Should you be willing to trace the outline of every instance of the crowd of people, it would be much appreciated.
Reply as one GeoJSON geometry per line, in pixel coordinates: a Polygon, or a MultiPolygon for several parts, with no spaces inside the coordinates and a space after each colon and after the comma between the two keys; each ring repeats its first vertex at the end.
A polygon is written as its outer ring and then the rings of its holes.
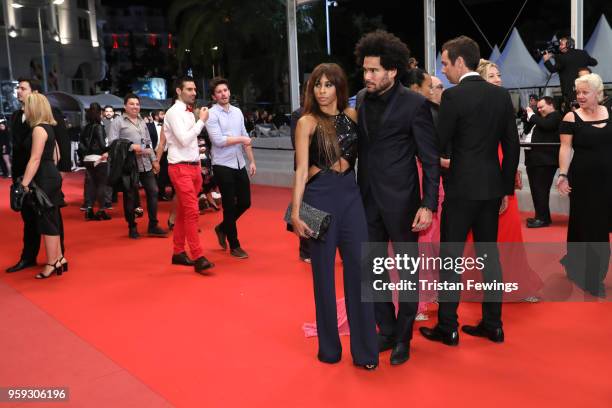
{"type": "MultiPolygon", "coordinates": [[[[542,282],[529,266],[524,249],[499,254],[496,242],[523,242],[515,190],[523,187],[518,168],[520,141],[510,93],[503,88],[501,74],[495,63],[481,59],[477,43],[464,36],[446,42],[442,49],[442,72],[455,87],[445,90],[439,79],[409,63],[409,50],[396,36],[380,30],[362,37],[354,51],[363,70],[365,88],[357,94],[355,110],[348,106],[345,75],[336,64],[320,64],[313,72],[305,89],[303,107],[291,116],[297,163],[292,205],[292,228],[300,238],[300,258],[312,264],[320,361],[331,363],[339,361],[342,353],[336,317],[334,262],[337,248],[343,261],[345,303],[351,335],[351,353],[355,364],[373,370],[378,364],[380,351],[391,350],[390,361],[393,366],[409,360],[414,320],[426,320],[427,302],[420,297],[405,300],[368,303],[363,301],[364,293],[361,258],[387,257],[390,243],[397,252],[405,242],[440,242],[439,257],[455,259],[463,254],[466,241],[474,241],[477,252],[487,248],[488,261],[482,272],[484,281],[489,283],[515,279],[519,273],[530,278],[523,280],[519,300],[537,303],[542,282]],[[311,238],[318,233],[303,218],[302,202],[332,216],[324,241],[311,238]],[[386,244],[372,249],[381,253],[361,253],[363,242],[386,244]]],[[[561,261],[570,279],[590,295],[605,297],[604,281],[610,261],[609,235],[612,217],[612,168],[608,159],[612,153],[612,111],[604,105],[603,83],[598,75],[587,72],[575,81],[577,107],[562,117],[549,96],[535,97],[531,108],[526,108],[527,170],[533,194],[535,217],[526,220],[529,229],[550,226],[549,193],[558,168],[557,189],[563,195],[571,194],[567,254],[561,261]]],[[[433,300],[439,302],[437,325],[419,328],[424,338],[451,346],[459,345],[458,306],[461,294],[457,289],[441,290],[433,300]]],[[[483,298],[482,319],[477,324],[461,326],[462,333],[504,343],[501,291],[486,291],[483,298]]],[[[438,270],[443,283],[458,283],[462,273],[446,266],[438,270]]],[[[418,282],[418,274],[399,277],[418,282]]]]}
{"type": "MultiPolygon", "coordinates": [[[[364,88],[356,94],[356,106],[350,107],[346,75],[338,64],[324,63],[315,67],[303,91],[303,107],[292,115],[292,134],[295,146],[295,176],[290,215],[291,227],[300,238],[300,258],[312,264],[320,362],[337,363],[342,355],[336,315],[335,258],[338,249],[343,261],[345,302],[351,335],[351,352],[354,364],[371,371],[379,365],[379,353],[391,349],[390,363],[397,366],[409,360],[414,321],[428,319],[428,304],[438,301],[437,325],[418,329],[424,338],[451,346],[459,345],[459,290],[443,290],[430,299],[407,299],[367,302],[369,286],[364,284],[363,261],[388,256],[389,245],[398,251],[401,243],[440,242],[439,257],[461,258],[467,241],[474,241],[478,252],[485,244],[523,241],[515,190],[523,187],[518,169],[520,144],[515,111],[496,64],[481,58],[478,44],[464,35],[448,41],[442,46],[442,72],[455,87],[446,90],[439,79],[418,67],[405,43],[392,34],[379,29],[360,38],[354,52],[363,71],[364,88]],[[315,231],[308,212],[325,213],[330,221],[325,231],[315,231]],[[368,252],[364,253],[364,243],[380,243],[368,252]]],[[[215,209],[220,194],[224,219],[214,229],[219,246],[241,260],[249,256],[240,243],[237,222],[251,205],[250,178],[258,171],[246,123],[270,120],[262,117],[245,119],[241,110],[232,105],[229,81],[215,77],[210,84],[213,107],[195,107],[197,88],[192,77],[182,77],[175,82],[176,101],[168,111],[155,111],[145,120],[137,94],[124,95],[124,112],[117,116],[111,106],[90,105],[77,147],[85,169],[83,206],[86,221],[107,220],[118,191],[123,194],[123,210],[130,238],[140,238],[136,220],[144,215],[138,189],[145,189],[148,236],[165,238],[169,234],[157,217],[158,200],[174,201],[168,226],[173,232],[171,263],[190,267],[202,275],[215,266],[204,255],[198,231],[198,217],[203,202],[215,209]]],[[[556,185],[560,193],[570,197],[567,255],[561,261],[570,279],[591,295],[605,297],[604,281],[610,261],[609,233],[612,228],[612,110],[605,106],[602,79],[596,74],[586,72],[574,81],[576,105],[562,116],[549,96],[534,96],[524,114],[527,169],[536,215],[526,221],[529,229],[550,226],[549,192],[558,169],[556,185]]],[[[23,202],[20,211],[24,223],[23,250],[17,263],[6,270],[11,273],[35,266],[42,236],[47,256],[46,266],[34,277],[47,278],[68,271],[61,208],[66,205],[62,191],[62,172],[71,171],[70,140],[59,111],[52,108],[35,80],[21,78],[16,92],[23,108],[13,113],[9,126],[0,121],[3,173],[13,178],[12,195],[23,202]]],[[[479,323],[460,327],[463,333],[499,343],[504,342],[501,291],[486,291],[479,323]]],[[[504,269],[505,259],[495,245],[487,247],[488,259],[482,273],[484,282],[503,282],[517,272],[504,269]]],[[[526,284],[520,300],[537,302],[541,282],[536,279],[526,284]]],[[[446,265],[439,270],[440,281],[451,284],[461,281],[461,273],[446,265]]],[[[530,269],[524,251],[512,252],[513,264],[524,272],[530,269]]],[[[417,284],[419,273],[405,277],[417,284]]],[[[390,267],[382,274],[389,280],[390,267]]]]}
{"type": "Polygon", "coordinates": [[[245,128],[250,132],[254,130],[257,125],[262,125],[271,129],[280,129],[281,127],[290,125],[286,114],[279,110],[275,113],[270,113],[265,109],[254,109],[246,113],[245,120],[245,128]]]}
{"type": "MultiPolygon", "coordinates": [[[[124,112],[117,116],[112,107],[92,103],[87,111],[85,125],[78,139],[78,156],[85,169],[82,211],[87,221],[103,221],[112,219],[108,212],[120,191],[123,196],[123,213],[128,226],[128,236],[133,239],[140,238],[136,220],[145,214],[140,202],[140,187],[145,192],[148,223],[147,236],[166,238],[168,234],[158,220],[158,200],[173,201],[167,228],[174,231],[172,263],[193,267],[196,273],[205,274],[213,266],[202,253],[198,232],[198,216],[205,207],[219,211],[219,200],[223,208],[223,221],[215,229],[219,245],[234,257],[242,259],[249,258],[238,239],[237,220],[250,206],[250,179],[257,170],[242,112],[230,104],[229,81],[216,77],[211,84],[211,97],[215,103],[210,110],[205,107],[194,110],[196,87],[192,77],[182,77],[176,83],[176,103],[167,111],[153,111],[147,120],[141,114],[139,97],[133,93],[124,96],[124,112]],[[190,257],[185,250],[186,244],[190,250],[190,257]]],[[[67,271],[67,262],[64,256],[64,231],[61,210],[66,204],[61,188],[63,175],[72,169],[71,141],[60,111],[52,109],[37,80],[23,78],[18,81],[17,94],[23,108],[13,113],[9,127],[2,123],[2,137],[10,140],[2,150],[12,157],[6,163],[12,171],[11,199],[23,203],[19,208],[24,224],[23,250],[18,262],[6,270],[10,273],[35,266],[42,234],[48,259],[45,268],[35,278],[45,278],[67,271]]]]}

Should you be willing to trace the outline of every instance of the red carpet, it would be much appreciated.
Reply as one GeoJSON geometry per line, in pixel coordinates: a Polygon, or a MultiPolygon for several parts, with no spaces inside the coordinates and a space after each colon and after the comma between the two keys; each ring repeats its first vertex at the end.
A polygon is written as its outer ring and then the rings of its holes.
{"type": "MultiPolygon", "coordinates": [[[[291,194],[287,189],[253,186],[253,206],[239,223],[242,246],[250,253],[250,260],[236,260],[218,248],[212,229],[221,214],[208,212],[200,218],[205,253],[216,265],[213,277],[198,276],[189,268],[170,265],[171,238],[129,240],[121,209],[112,210],[113,221],[86,223],[78,207],[82,199],[82,174],[69,176],[64,188],[70,206],[64,210],[67,256],[71,269],[65,275],[42,281],[32,279],[38,269],[30,269],[14,274],[0,274],[0,386],[68,386],[71,392],[69,404],[39,404],[35,406],[134,407],[355,406],[484,406],[609,407],[612,397],[609,375],[612,365],[612,305],[608,303],[553,303],[504,305],[505,342],[502,346],[463,335],[457,349],[431,343],[414,334],[411,361],[399,367],[390,367],[388,351],[381,355],[381,367],[373,373],[354,368],[350,359],[348,338],[343,337],[344,355],[341,363],[330,367],[316,361],[316,339],[304,339],[301,323],[315,319],[310,268],[297,260],[297,239],[283,229],[282,214],[291,194]]],[[[2,222],[0,265],[7,267],[17,260],[21,246],[21,218],[8,207],[8,181],[0,184],[0,215],[2,222]]],[[[565,234],[565,219],[556,218],[553,228],[524,231],[526,241],[563,241],[565,234]]],[[[461,323],[474,323],[479,319],[479,305],[469,304],[460,306],[461,323]]],[[[160,218],[165,224],[169,203],[161,203],[160,218]]],[[[140,231],[145,232],[146,221],[140,222],[140,231]]]]}

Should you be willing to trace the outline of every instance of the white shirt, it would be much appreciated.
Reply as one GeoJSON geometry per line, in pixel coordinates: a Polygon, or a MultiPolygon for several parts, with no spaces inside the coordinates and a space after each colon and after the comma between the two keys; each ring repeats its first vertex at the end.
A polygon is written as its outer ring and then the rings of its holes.
{"type": "Polygon", "coordinates": [[[199,162],[199,155],[198,136],[206,124],[200,120],[196,121],[194,114],[187,110],[187,105],[181,101],[177,100],[175,104],[166,112],[163,127],[168,149],[168,163],[175,164],[182,162],[199,162]]]}
{"type": "Polygon", "coordinates": [[[471,71],[461,76],[459,80],[459,84],[464,78],[471,76],[480,76],[477,72],[473,71],[471,71]]]}
{"type": "MultiPolygon", "coordinates": [[[[159,122],[153,121],[157,134],[158,138],[158,145],[161,138],[161,133],[163,126],[163,124],[159,122]]],[[[167,143],[164,147],[164,152],[167,152],[168,148],[167,143]]],[[[157,148],[157,146],[154,147],[157,148]]]]}
{"type": "Polygon", "coordinates": [[[159,122],[155,122],[155,121],[153,122],[157,133],[158,139],[160,136],[161,130],[163,125],[159,122]]]}

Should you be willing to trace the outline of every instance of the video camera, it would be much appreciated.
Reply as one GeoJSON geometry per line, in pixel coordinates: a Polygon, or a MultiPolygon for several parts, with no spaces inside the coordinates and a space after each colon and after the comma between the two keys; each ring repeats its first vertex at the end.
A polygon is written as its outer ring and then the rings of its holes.
{"type": "Polygon", "coordinates": [[[560,41],[558,40],[553,40],[549,41],[540,43],[545,45],[541,48],[536,49],[536,55],[541,56],[542,56],[547,53],[555,54],[559,54],[560,52],[560,41]]]}

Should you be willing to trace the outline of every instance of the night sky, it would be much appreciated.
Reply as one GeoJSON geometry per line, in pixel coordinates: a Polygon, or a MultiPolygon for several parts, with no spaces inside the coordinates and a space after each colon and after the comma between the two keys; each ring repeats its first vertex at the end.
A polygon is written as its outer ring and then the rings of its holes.
{"type": "MultiPolygon", "coordinates": [[[[333,37],[346,36],[345,27],[333,23],[336,15],[336,22],[340,14],[364,13],[372,17],[380,15],[387,30],[396,34],[409,45],[414,56],[423,62],[423,0],[337,0],[338,7],[330,8],[332,41],[332,49],[335,54],[352,54],[352,50],[340,48],[334,50],[333,37]]],[[[570,26],[570,0],[528,0],[516,23],[518,29],[527,47],[531,51],[538,47],[538,42],[549,40],[552,36],[569,34],[570,26]]],[[[472,15],[491,44],[501,44],[523,4],[524,0],[461,0],[472,15]]],[[[438,50],[444,41],[461,34],[469,35],[480,44],[483,56],[489,56],[491,49],[462,6],[460,0],[436,0],[437,40],[438,50]]],[[[602,12],[612,23],[612,0],[586,0],[584,6],[584,38],[586,43],[602,12]]],[[[143,4],[167,9],[172,2],[167,0],[131,0],[130,5],[143,4]]],[[[102,0],[103,5],[125,5],[125,0],[102,0]]],[[[312,6],[323,8],[323,0],[312,6]]],[[[323,20],[317,24],[326,24],[323,20]]],[[[326,39],[322,38],[323,46],[326,39]]]]}

